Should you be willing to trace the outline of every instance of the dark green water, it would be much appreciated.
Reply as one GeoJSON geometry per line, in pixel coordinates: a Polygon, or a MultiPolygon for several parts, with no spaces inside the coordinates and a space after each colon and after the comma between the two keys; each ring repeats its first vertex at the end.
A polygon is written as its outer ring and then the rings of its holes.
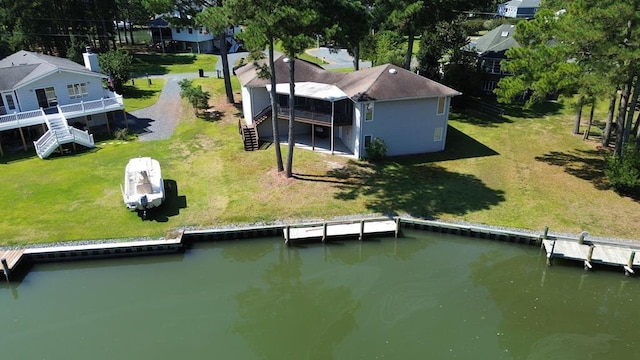
{"type": "Polygon", "coordinates": [[[35,265],[20,284],[0,284],[0,355],[6,359],[357,359],[608,359],[637,358],[640,279],[624,277],[621,270],[586,272],[575,265],[557,263],[548,269],[538,247],[405,230],[402,239],[388,238],[364,242],[352,241],[287,249],[279,238],[200,244],[180,255],[35,265]]]}

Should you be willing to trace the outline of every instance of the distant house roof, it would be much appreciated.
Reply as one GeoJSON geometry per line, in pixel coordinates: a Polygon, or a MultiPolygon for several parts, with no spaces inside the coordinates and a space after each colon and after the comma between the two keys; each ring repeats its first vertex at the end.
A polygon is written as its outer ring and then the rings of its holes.
{"type": "Polygon", "coordinates": [[[147,21],[147,26],[150,27],[168,27],[169,23],[165,20],[163,15],[158,15],[152,20],[148,22],[147,21]]]}
{"type": "Polygon", "coordinates": [[[5,90],[11,90],[39,79],[50,74],[61,70],[106,78],[106,75],[99,74],[88,69],[84,66],[76,63],[68,59],[31,52],[22,50],[15,53],[1,60],[0,61],[0,91],[5,90]]]}
{"type": "Polygon", "coordinates": [[[505,57],[504,53],[510,48],[519,47],[519,45],[513,37],[515,30],[515,25],[505,24],[490,31],[484,35],[464,46],[462,49],[470,52],[474,52],[481,56],[490,57],[505,57]]]}
{"type": "Polygon", "coordinates": [[[511,0],[498,6],[498,15],[502,16],[515,17],[524,17],[526,18],[534,16],[541,3],[541,0],[511,0]],[[511,12],[507,11],[507,9],[511,9],[511,12]]]}
{"type": "MultiPolygon", "coordinates": [[[[295,65],[296,92],[300,83],[300,95],[311,97],[318,97],[323,91],[328,95],[320,98],[343,98],[347,97],[355,101],[379,101],[461,95],[457,91],[439,83],[394,65],[387,64],[348,73],[330,72],[314,64],[301,60],[296,60],[295,65]],[[332,86],[314,85],[310,83],[330,85],[332,86]]],[[[266,86],[270,84],[270,80],[258,76],[257,68],[251,64],[247,64],[236,70],[236,74],[243,86],[250,87],[266,86]]],[[[274,60],[276,71],[276,80],[278,84],[288,83],[289,75],[289,69],[282,56],[274,60]]],[[[277,84],[276,89],[280,93],[288,93],[288,88],[277,84]]]]}

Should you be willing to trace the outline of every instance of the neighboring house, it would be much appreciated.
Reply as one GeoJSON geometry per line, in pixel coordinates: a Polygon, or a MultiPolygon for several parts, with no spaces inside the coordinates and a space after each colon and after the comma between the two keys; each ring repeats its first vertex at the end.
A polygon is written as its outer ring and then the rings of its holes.
{"type": "Polygon", "coordinates": [[[76,143],[89,147],[95,146],[92,135],[87,131],[82,129],[105,125],[109,128],[109,117],[115,117],[115,112],[124,112],[123,97],[103,88],[103,81],[109,77],[99,72],[97,55],[88,50],[84,55],[85,67],[67,59],[25,51],[20,51],[0,60],[0,156],[3,152],[1,140],[7,142],[19,138],[24,150],[28,150],[27,140],[33,140],[37,154],[42,158],[47,157],[63,143],[76,143]]]}
{"type": "Polygon", "coordinates": [[[534,17],[537,11],[540,6],[541,0],[512,0],[505,3],[498,5],[498,15],[501,16],[513,18],[524,18],[529,19],[534,17]]]}
{"type": "Polygon", "coordinates": [[[491,95],[497,84],[500,79],[509,75],[502,70],[502,62],[507,58],[506,51],[511,48],[520,46],[513,37],[515,30],[515,25],[506,24],[498,27],[492,30],[486,34],[470,42],[461,49],[476,55],[479,68],[483,74],[481,92],[486,95],[491,95]]]}
{"type": "MultiPolygon", "coordinates": [[[[165,19],[167,15],[157,17],[152,21],[147,24],[151,30],[153,43],[159,46],[159,50],[173,52],[210,53],[220,53],[220,34],[213,34],[208,31],[206,27],[181,27],[173,26],[165,19]]],[[[242,50],[242,43],[235,38],[235,35],[241,32],[240,26],[231,27],[226,30],[225,38],[227,42],[228,53],[234,53],[242,50]]]]}
{"type": "MultiPolygon", "coordinates": [[[[431,80],[391,64],[383,65],[348,73],[330,72],[314,64],[301,60],[295,60],[295,108],[296,136],[310,136],[314,149],[316,136],[328,136],[330,140],[330,149],[333,154],[336,141],[340,141],[357,159],[366,157],[365,147],[376,138],[383,140],[388,148],[387,155],[394,156],[442,151],[445,147],[450,99],[461,93],[431,80]]],[[[238,68],[236,72],[242,86],[242,95],[244,119],[243,133],[256,132],[260,138],[273,139],[271,122],[270,81],[259,76],[255,65],[250,63],[238,68]]],[[[275,60],[279,129],[282,136],[287,135],[289,114],[288,104],[289,88],[289,67],[282,56],[275,60]]]]}

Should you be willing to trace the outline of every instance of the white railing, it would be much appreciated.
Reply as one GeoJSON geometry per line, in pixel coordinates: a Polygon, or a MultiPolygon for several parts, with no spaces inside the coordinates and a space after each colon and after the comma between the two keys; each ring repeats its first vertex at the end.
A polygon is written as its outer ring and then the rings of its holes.
{"type": "Polygon", "coordinates": [[[120,110],[124,109],[122,98],[122,96],[115,98],[104,98],[99,100],[83,102],[68,105],[58,106],[58,111],[65,114],[92,113],[97,111],[112,110],[120,110]]]}
{"type": "Polygon", "coordinates": [[[34,125],[42,123],[45,123],[44,113],[43,109],[35,110],[10,114],[0,116],[0,129],[4,130],[26,126],[34,125]]]}
{"type": "Polygon", "coordinates": [[[57,148],[58,144],[57,139],[55,135],[52,131],[48,131],[36,141],[34,141],[35,150],[39,157],[43,159],[48,156],[57,148]]]}
{"type": "Polygon", "coordinates": [[[93,138],[93,135],[88,133],[88,131],[84,131],[77,129],[73,127],[70,127],[69,129],[73,137],[73,141],[84,146],[89,147],[94,147],[95,145],[93,138]]]}

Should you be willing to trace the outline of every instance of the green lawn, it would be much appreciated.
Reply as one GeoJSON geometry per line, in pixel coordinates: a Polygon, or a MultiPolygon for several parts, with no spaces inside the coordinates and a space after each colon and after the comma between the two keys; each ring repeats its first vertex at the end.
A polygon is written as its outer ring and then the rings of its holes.
{"type": "Polygon", "coordinates": [[[123,97],[124,97],[125,111],[130,112],[150,106],[156,102],[166,81],[164,78],[152,78],[150,84],[147,79],[135,79],[124,86],[123,97]]]}
{"type": "Polygon", "coordinates": [[[137,54],[134,58],[134,67],[133,71],[134,76],[157,75],[165,75],[171,73],[190,73],[197,74],[199,69],[203,69],[206,73],[215,71],[215,67],[217,60],[217,56],[206,54],[193,54],[189,53],[181,54],[137,54]]]}
{"type": "MultiPolygon", "coordinates": [[[[595,142],[585,142],[570,133],[574,110],[562,101],[531,111],[520,111],[499,121],[463,113],[452,114],[447,140],[447,150],[441,153],[396,159],[378,165],[296,149],[294,156],[294,179],[285,179],[276,173],[273,146],[261,151],[244,152],[237,128],[241,107],[224,104],[223,80],[214,78],[197,78],[195,82],[213,94],[211,102],[222,114],[222,119],[214,121],[195,117],[186,101],[181,122],[172,138],[164,141],[142,142],[102,141],[95,150],[41,160],[31,153],[0,157],[1,204],[5,204],[0,222],[2,232],[1,245],[18,245],[69,240],[145,237],[155,238],[170,235],[178,228],[196,228],[262,222],[269,223],[290,219],[315,219],[357,214],[402,214],[523,228],[541,231],[548,225],[552,232],[577,233],[585,229],[594,235],[637,238],[637,225],[640,221],[640,203],[608,191],[602,172],[602,155],[597,151],[595,142]],[[129,158],[149,155],[161,161],[164,176],[173,186],[166,203],[147,222],[125,209],[120,192],[124,168],[129,158]]],[[[603,118],[603,111],[597,111],[598,118],[603,118]]],[[[240,95],[235,93],[236,102],[240,103],[240,95]]]]}

